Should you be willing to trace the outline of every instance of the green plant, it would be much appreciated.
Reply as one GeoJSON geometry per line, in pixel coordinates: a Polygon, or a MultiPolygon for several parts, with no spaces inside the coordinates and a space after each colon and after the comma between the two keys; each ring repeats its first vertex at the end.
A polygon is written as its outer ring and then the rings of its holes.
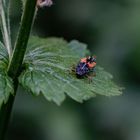
{"type": "Polygon", "coordinates": [[[38,95],[42,94],[47,100],[52,101],[59,105],[64,101],[66,95],[67,95],[76,101],[81,102],[97,95],[102,95],[109,96],[120,95],[123,89],[116,85],[112,80],[112,75],[105,71],[102,67],[97,66],[97,76],[93,80],[91,84],[88,83],[86,78],[82,79],[77,78],[74,73],[70,73],[71,68],[73,64],[77,64],[80,58],[84,56],[90,52],[86,49],[86,45],[75,40],[71,41],[70,43],[60,38],[48,38],[46,39],[38,37],[29,37],[30,33],[34,20],[37,10],[37,5],[36,7],[37,0],[26,0],[23,4],[24,7],[20,25],[19,32],[16,39],[14,47],[13,48],[11,44],[10,21],[9,12],[10,4],[10,0],[0,0],[0,22],[1,30],[3,38],[3,42],[0,42],[0,109],[0,139],[3,140],[8,124],[12,107],[13,102],[16,95],[17,88],[19,84],[34,95],[38,95]],[[11,49],[14,48],[14,50],[11,49]]]}

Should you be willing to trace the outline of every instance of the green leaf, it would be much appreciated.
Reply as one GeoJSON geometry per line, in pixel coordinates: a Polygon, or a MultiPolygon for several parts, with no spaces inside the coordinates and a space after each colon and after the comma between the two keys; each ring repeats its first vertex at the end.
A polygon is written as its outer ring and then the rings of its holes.
{"type": "MultiPolygon", "coordinates": [[[[92,89],[96,94],[108,96],[113,96],[122,94],[122,90],[124,89],[118,86],[112,81],[113,77],[110,73],[106,72],[102,67],[98,66],[96,68],[96,77],[93,78],[93,82],[90,84],[93,86],[92,89]]],[[[87,49],[87,45],[83,43],[79,43],[81,42],[75,40],[71,41],[68,45],[70,47],[71,47],[73,51],[81,57],[83,57],[87,54],[90,54],[88,50],[87,49]]]]}
{"type": "Polygon", "coordinates": [[[72,40],[68,45],[71,49],[73,52],[76,52],[74,53],[81,57],[85,57],[85,55],[89,55],[90,53],[87,49],[87,45],[76,40],[72,40]]]}
{"type": "Polygon", "coordinates": [[[35,95],[43,94],[45,98],[49,100],[49,101],[53,101],[59,105],[65,98],[65,94],[66,94],[73,99],[79,102],[81,102],[97,95],[101,95],[110,96],[119,95],[123,92],[121,92],[121,88],[117,86],[111,81],[112,77],[109,73],[105,72],[102,67],[97,67],[97,76],[93,78],[93,82],[89,84],[89,82],[87,78],[82,79],[78,79],[75,74],[74,72],[69,72],[72,70],[72,66],[77,64],[81,57],[82,57],[88,52],[86,48],[86,45],[77,41],[73,41],[68,44],[67,42],[62,39],[55,38],[43,39],[36,37],[32,37],[29,42],[27,50],[24,61],[24,65],[25,69],[22,73],[19,79],[20,84],[35,95]]]}
{"type": "Polygon", "coordinates": [[[0,109],[2,104],[7,102],[8,99],[10,94],[13,94],[14,90],[13,89],[13,84],[11,78],[10,79],[6,72],[6,71],[8,64],[8,60],[9,62],[8,58],[8,54],[6,49],[2,43],[0,41],[0,109]]]}
{"type": "Polygon", "coordinates": [[[110,73],[106,72],[102,67],[97,66],[96,71],[96,77],[93,78],[93,84],[92,82],[93,90],[96,94],[107,96],[116,96],[122,94],[122,92],[123,88],[118,86],[112,81],[113,77],[110,73]]]}

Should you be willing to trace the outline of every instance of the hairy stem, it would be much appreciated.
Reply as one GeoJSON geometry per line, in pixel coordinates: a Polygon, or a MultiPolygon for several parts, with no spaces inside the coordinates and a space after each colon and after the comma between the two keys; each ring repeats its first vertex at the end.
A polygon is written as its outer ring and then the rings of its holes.
{"type": "Polygon", "coordinates": [[[9,64],[8,71],[8,75],[13,79],[14,83],[15,96],[10,95],[9,99],[7,103],[8,104],[3,105],[1,110],[0,113],[0,140],[3,140],[6,132],[9,121],[10,116],[12,108],[13,103],[15,98],[18,85],[18,80],[17,80],[20,73],[21,68],[23,60],[27,46],[28,41],[32,25],[33,25],[34,17],[36,6],[36,1],[38,0],[26,0],[26,2],[23,13],[20,26],[19,33],[18,33],[14,48],[13,55],[12,54],[11,60],[9,64]]]}

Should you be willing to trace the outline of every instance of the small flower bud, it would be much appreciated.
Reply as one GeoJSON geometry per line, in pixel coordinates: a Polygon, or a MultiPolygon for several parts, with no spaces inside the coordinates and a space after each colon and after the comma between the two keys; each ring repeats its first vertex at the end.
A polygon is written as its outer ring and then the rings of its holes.
{"type": "Polygon", "coordinates": [[[53,4],[52,0],[38,0],[37,2],[37,6],[42,8],[43,7],[48,6],[49,7],[53,4]]]}

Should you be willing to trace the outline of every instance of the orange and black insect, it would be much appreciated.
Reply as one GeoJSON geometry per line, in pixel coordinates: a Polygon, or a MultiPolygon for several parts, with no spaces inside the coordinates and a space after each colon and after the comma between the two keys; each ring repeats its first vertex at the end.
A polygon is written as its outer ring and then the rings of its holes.
{"type": "Polygon", "coordinates": [[[77,77],[80,77],[78,78],[82,77],[87,76],[92,72],[96,73],[95,72],[96,62],[96,57],[94,56],[87,56],[89,57],[82,58],[78,64],[77,64],[76,69],[76,73],[77,77]]]}

